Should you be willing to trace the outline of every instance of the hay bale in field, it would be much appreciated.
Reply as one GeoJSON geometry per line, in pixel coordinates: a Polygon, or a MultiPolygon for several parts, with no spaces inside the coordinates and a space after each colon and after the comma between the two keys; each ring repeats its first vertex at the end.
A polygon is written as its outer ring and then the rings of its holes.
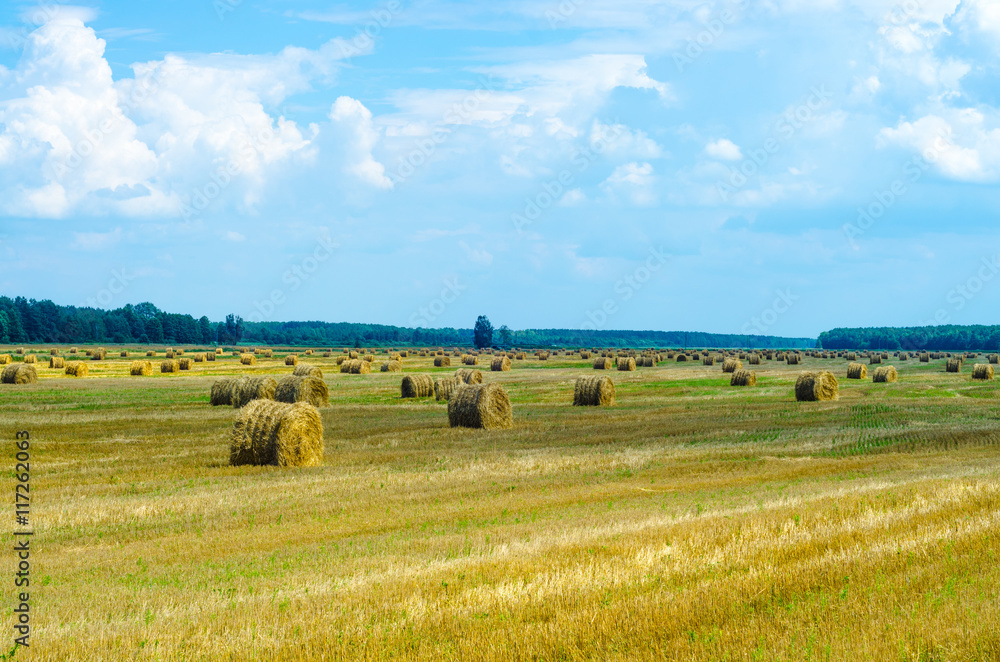
{"type": "Polygon", "coordinates": [[[176,356],[179,357],[184,355],[185,351],[184,349],[176,349],[175,352],[176,356]]]}
{"type": "Polygon", "coordinates": [[[215,350],[215,354],[217,355],[221,355],[223,353],[223,349],[221,348],[216,348],[215,350]]]}
{"type": "Polygon", "coordinates": [[[395,352],[391,352],[389,355],[389,361],[394,361],[401,362],[402,358],[402,357],[401,353],[395,352]]]}
{"type": "Polygon", "coordinates": [[[636,367],[655,367],[655,357],[651,356],[636,357],[636,367]]]}
{"type": "Polygon", "coordinates": [[[382,363],[381,368],[381,372],[401,372],[401,362],[397,360],[390,360],[390,361],[382,363]]]}
{"type": "Polygon", "coordinates": [[[761,355],[754,353],[749,355],[748,363],[751,365],[761,365],[761,355]]]}
{"type": "Polygon", "coordinates": [[[801,359],[799,355],[795,353],[787,353],[785,356],[785,360],[787,365],[797,365],[800,363],[801,359]]]}
{"type": "Polygon", "coordinates": [[[9,364],[13,362],[11,355],[7,354],[0,354],[0,365],[4,365],[9,364]]]}
{"type": "Polygon", "coordinates": [[[491,362],[491,371],[497,372],[508,371],[511,369],[511,363],[509,358],[505,355],[499,357],[495,357],[491,362]]]}
{"type": "Polygon", "coordinates": [[[120,358],[128,358],[129,356],[129,352],[125,350],[122,350],[120,353],[120,358]]]}
{"type": "Polygon", "coordinates": [[[537,353],[537,356],[538,360],[543,361],[548,360],[550,356],[550,352],[546,351],[542,351],[537,353]]]}
{"type": "Polygon", "coordinates": [[[479,384],[483,382],[483,376],[481,371],[477,369],[464,369],[458,369],[455,376],[461,383],[468,384],[479,384]]]}
{"type": "Polygon", "coordinates": [[[325,358],[331,358],[332,356],[332,351],[325,351],[322,353],[322,357],[325,358]]]}
{"type": "Polygon", "coordinates": [[[929,363],[930,359],[930,357],[929,353],[921,353],[919,356],[919,361],[923,363],[929,363]]]}
{"type": "Polygon", "coordinates": [[[882,366],[876,369],[873,375],[873,383],[895,383],[898,379],[898,373],[895,367],[890,365],[891,366],[882,366]]]}
{"type": "Polygon", "coordinates": [[[823,401],[834,400],[839,397],[839,385],[834,375],[828,371],[804,373],[799,376],[795,385],[795,393],[797,401],[823,401]]]}
{"type": "Polygon", "coordinates": [[[678,353],[677,355],[676,353],[676,362],[686,362],[690,359],[687,355],[682,353],[678,353]]]}
{"type": "Polygon", "coordinates": [[[77,354],[78,352],[78,348],[76,347],[71,347],[70,352],[72,354],[77,354]]]}
{"type": "Polygon", "coordinates": [[[305,402],[290,404],[258,399],[248,404],[234,423],[230,438],[230,465],[265,465],[307,467],[321,464],[324,452],[323,431],[321,418],[316,407],[305,402]]]}
{"type": "Polygon", "coordinates": [[[155,356],[155,352],[151,350],[150,350],[146,352],[146,357],[153,357],[155,356]]]}
{"type": "Polygon", "coordinates": [[[202,353],[197,353],[193,355],[192,355],[191,359],[196,363],[200,363],[205,361],[206,354],[202,353]]]}
{"type": "Polygon", "coordinates": [[[137,360],[130,363],[130,376],[149,376],[152,374],[153,366],[151,361],[137,360]]]}
{"type": "Polygon", "coordinates": [[[248,365],[252,366],[256,365],[256,356],[251,353],[244,353],[240,355],[240,363],[243,365],[248,365]]]}
{"type": "Polygon", "coordinates": [[[75,362],[71,363],[67,363],[65,367],[65,374],[74,377],[87,377],[89,373],[89,368],[87,364],[83,362],[75,362]]]}
{"type": "Polygon", "coordinates": [[[238,378],[231,388],[231,401],[234,408],[242,408],[252,401],[261,399],[268,400],[273,400],[275,391],[277,387],[277,382],[273,377],[244,375],[238,378]]]}
{"type": "Polygon", "coordinates": [[[264,349],[266,350],[261,351],[260,355],[264,358],[273,358],[273,350],[269,349],[264,349]]]}
{"type": "Polygon", "coordinates": [[[314,350],[312,349],[307,349],[305,352],[306,355],[312,355],[314,354],[314,350]]]}
{"type": "Polygon", "coordinates": [[[604,376],[584,376],[576,379],[574,390],[574,406],[613,406],[615,402],[615,386],[611,378],[604,376]]]}
{"type": "Polygon", "coordinates": [[[594,360],[593,368],[599,370],[605,370],[610,369],[614,367],[612,359],[605,357],[600,357],[594,360]]]}
{"type": "Polygon", "coordinates": [[[401,386],[401,398],[415,398],[430,397],[434,395],[434,383],[432,379],[429,375],[407,375],[402,379],[401,386]]]}
{"type": "Polygon", "coordinates": [[[470,354],[471,355],[466,355],[462,357],[462,363],[465,365],[477,365],[478,361],[478,357],[470,354]]]}
{"type": "Polygon", "coordinates": [[[882,363],[882,356],[878,354],[874,354],[869,357],[869,365],[874,365],[882,363]]]}
{"type": "Polygon", "coordinates": [[[351,368],[351,360],[347,359],[340,363],[340,374],[350,374],[351,368]]]}
{"type": "Polygon", "coordinates": [[[165,353],[165,358],[168,359],[173,359],[175,355],[175,352],[171,349],[167,349],[165,353]]]}
{"type": "Polygon", "coordinates": [[[371,367],[371,363],[360,359],[352,359],[349,363],[350,374],[370,374],[371,367]]]}
{"type": "Polygon", "coordinates": [[[481,429],[508,429],[513,427],[512,407],[508,396],[501,384],[492,383],[490,384],[473,384],[459,385],[453,392],[448,401],[448,409],[449,423],[451,427],[463,427],[481,429]]]}
{"type": "Polygon", "coordinates": [[[988,362],[991,364],[1000,364],[1000,354],[993,353],[995,354],[992,354],[988,355],[988,362]]]}
{"type": "Polygon", "coordinates": [[[399,356],[402,358],[407,358],[409,353],[407,350],[402,350],[400,351],[399,352],[399,356]]]}
{"type": "Polygon", "coordinates": [[[60,350],[56,348],[52,348],[51,350],[50,348],[50,354],[51,356],[55,356],[59,355],[60,351],[60,350]]]}
{"type": "Polygon", "coordinates": [[[898,358],[901,361],[907,361],[909,358],[909,354],[906,352],[900,352],[898,358]]]}
{"type": "Polygon", "coordinates": [[[62,369],[66,366],[63,358],[58,356],[50,356],[49,367],[51,369],[62,369]]]}
{"type": "Polygon", "coordinates": [[[335,359],[336,365],[340,366],[342,365],[348,360],[346,356],[339,356],[335,359]]]}
{"type": "Polygon", "coordinates": [[[23,363],[17,364],[12,364],[6,366],[0,374],[0,383],[20,385],[35,383],[39,382],[36,368],[32,365],[23,363]]]}
{"type": "Polygon", "coordinates": [[[743,368],[743,363],[739,359],[733,358],[727,358],[723,360],[722,371],[724,373],[733,373],[743,368]]]}
{"type": "Polygon", "coordinates": [[[975,364],[973,369],[972,378],[974,380],[994,380],[994,369],[992,365],[988,364],[975,364]]]}
{"type": "Polygon", "coordinates": [[[166,360],[161,363],[161,373],[176,373],[180,371],[180,364],[178,360],[166,360]]]}
{"type": "Polygon", "coordinates": [[[617,370],[622,371],[636,371],[636,362],[634,358],[629,356],[630,357],[620,357],[616,360],[616,364],[617,370]]]}
{"type": "Polygon", "coordinates": [[[294,354],[290,354],[285,357],[284,361],[286,366],[296,366],[298,363],[298,356],[294,354]]]}
{"type": "Polygon", "coordinates": [[[861,363],[853,362],[848,365],[847,374],[847,379],[867,379],[867,366],[861,363]]]}
{"type": "Polygon", "coordinates": [[[210,362],[214,362],[216,359],[217,354],[213,352],[209,352],[204,355],[205,361],[210,362]]]}
{"type": "Polygon", "coordinates": [[[232,406],[233,391],[238,379],[234,377],[224,377],[215,381],[212,386],[210,394],[210,404],[213,406],[232,406]]]}
{"type": "Polygon", "coordinates": [[[447,401],[454,390],[460,383],[456,378],[451,377],[449,378],[438,378],[433,380],[433,394],[436,400],[439,401],[443,400],[447,401]]]}
{"type": "Polygon", "coordinates": [[[15,353],[18,355],[22,355],[26,352],[25,351],[24,347],[18,347],[17,349],[16,347],[15,353]]]}
{"type": "Polygon", "coordinates": [[[193,363],[192,359],[188,357],[179,358],[178,362],[180,370],[186,371],[191,369],[193,363]]]}
{"type": "Polygon", "coordinates": [[[756,386],[757,380],[756,372],[742,369],[737,369],[732,374],[730,384],[732,386],[756,386]]]}
{"type": "Polygon", "coordinates": [[[323,379],[323,375],[322,370],[318,367],[305,364],[295,366],[292,375],[302,377],[312,377],[320,379],[323,379]]]}
{"type": "Polygon", "coordinates": [[[526,353],[524,352],[517,352],[515,356],[515,360],[526,360],[526,353]]]}
{"type": "Polygon", "coordinates": [[[359,359],[359,353],[356,351],[349,351],[348,356],[348,358],[352,360],[359,359]]]}
{"type": "Polygon", "coordinates": [[[23,357],[23,363],[28,364],[33,364],[37,362],[37,358],[36,355],[30,354],[23,357]]]}
{"type": "Polygon", "coordinates": [[[591,352],[585,351],[581,351],[580,354],[580,358],[583,360],[590,359],[591,357],[591,352]]]}
{"type": "Polygon", "coordinates": [[[961,372],[962,364],[962,360],[957,358],[952,358],[947,360],[946,367],[946,372],[953,373],[957,373],[961,372]]]}
{"type": "Polygon", "coordinates": [[[370,353],[368,354],[363,355],[362,360],[363,360],[369,363],[373,363],[375,359],[375,355],[370,353]]]}
{"type": "Polygon", "coordinates": [[[329,405],[329,394],[328,387],[322,379],[311,376],[299,376],[295,374],[281,378],[277,383],[274,395],[274,401],[289,403],[306,402],[316,407],[323,407],[329,405]]]}
{"type": "Polygon", "coordinates": [[[451,361],[450,357],[446,356],[436,356],[434,359],[434,367],[451,367],[451,361]]]}

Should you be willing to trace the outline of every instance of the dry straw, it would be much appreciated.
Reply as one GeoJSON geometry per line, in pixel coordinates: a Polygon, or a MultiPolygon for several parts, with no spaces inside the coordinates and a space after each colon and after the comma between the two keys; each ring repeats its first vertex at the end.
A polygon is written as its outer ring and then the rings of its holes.
{"type": "Polygon", "coordinates": [[[434,367],[451,367],[451,361],[450,357],[446,356],[436,356],[434,359],[434,367]]]}
{"type": "Polygon", "coordinates": [[[962,360],[956,358],[952,358],[947,360],[946,367],[946,372],[953,373],[957,373],[961,372],[962,360]]]}
{"type": "Polygon", "coordinates": [[[232,406],[232,401],[233,391],[238,379],[234,377],[224,377],[215,381],[212,386],[210,394],[210,404],[213,406],[232,406]]]}
{"type": "Polygon", "coordinates": [[[305,467],[318,465],[322,462],[324,451],[322,420],[316,407],[305,402],[290,404],[274,402],[269,400],[255,400],[243,409],[234,424],[230,439],[230,462],[231,466],[248,465],[265,465],[305,467]]]}
{"type": "Polygon", "coordinates": [[[993,353],[995,354],[992,354],[988,355],[988,362],[991,364],[1000,364],[1000,354],[993,353]]]}
{"type": "Polygon", "coordinates": [[[737,369],[732,374],[730,384],[732,386],[756,386],[757,382],[756,372],[742,369],[737,369]]]}
{"type": "Polygon", "coordinates": [[[477,365],[478,361],[478,357],[474,355],[466,355],[462,357],[462,363],[465,365],[477,365]]]}
{"type": "Polygon", "coordinates": [[[929,363],[930,359],[930,354],[928,353],[921,353],[919,357],[919,361],[923,363],[929,363]]]}
{"type": "Polygon", "coordinates": [[[787,353],[785,359],[787,365],[796,365],[800,363],[800,356],[795,353],[787,353]]]}
{"type": "Polygon", "coordinates": [[[801,374],[795,383],[795,393],[797,401],[824,401],[837,399],[839,395],[839,386],[835,377],[830,371],[821,371],[823,372],[805,373],[801,374]]]}
{"type": "Polygon", "coordinates": [[[12,363],[13,360],[10,354],[0,354],[0,365],[4,365],[12,363]]]}
{"type": "Polygon", "coordinates": [[[615,402],[615,386],[611,378],[604,376],[585,376],[576,379],[574,391],[574,406],[613,406],[615,402]]]}
{"type": "Polygon", "coordinates": [[[152,362],[143,360],[135,360],[130,365],[130,376],[151,376],[153,368],[152,362]]]}
{"type": "Polygon", "coordinates": [[[439,401],[443,400],[447,401],[454,390],[459,384],[458,380],[453,377],[448,378],[439,378],[434,380],[433,384],[434,398],[439,401]]]}
{"type": "Polygon", "coordinates": [[[879,354],[872,354],[869,359],[869,365],[874,365],[882,363],[882,356],[879,354]]]}
{"type": "Polygon", "coordinates": [[[312,377],[320,379],[323,379],[323,375],[322,371],[319,367],[303,364],[295,367],[292,374],[295,376],[304,377],[312,377]]]}
{"type": "Polygon", "coordinates": [[[483,429],[507,429],[513,427],[512,409],[509,397],[501,385],[496,383],[474,384],[459,385],[451,395],[448,401],[449,426],[483,429]]]}
{"type": "Polygon", "coordinates": [[[238,378],[232,387],[231,396],[231,401],[234,408],[241,408],[253,401],[260,399],[273,400],[277,382],[274,378],[263,376],[249,376],[245,375],[238,378]]]}
{"type": "Polygon", "coordinates": [[[216,348],[215,350],[215,354],[220,355],[224,352],[223,351],[222,348],[216,348]]]}
{"type": "Polygon", "coordinates": [[[33,365],[21,363],[7,365],[0,374],[0,383],[20,385],[26,384],[37,383],[38,379],[37,370],[33,365]]]}
{"type": "Polygon", "coordinates": [[[207,356],[203,353],[196,353],[191,357],[195,363],[200,363],[205,361],[205,356],[207,356]]]}
{"type": "Polygon", "coordinates": [[[867,366],[861,363],[853,362],[848,365],[847,374],[847,379],[856,379],[858,380],[867,378],[867,366]]]}
{"type": "Polygon", "coordinates": [[[381,363],[381,372],[401,372],[401,362],[397,360],[393,360],[381,363]]]}
{"type": "Polygon", "coordinates": [[[703,366],[714,366],[715,362],[715,356],[709,355],[702,359],[703,366]]]}
{"type": "Polygon", "coordinates": [[[349,360],[349,366],[350,374],[370,374],[371,367],[371,363],[358,359],[349,360]]]}
{"type": "Polygon", "coordinates": [[[65,367],[65,374],[70,376],[82,378],[88,376],[89,368],[87,364],[83,362],[75,362],[71,363],[67,363],[65,367]]]}
{"type": "Polygon", "coordinates": [[[761,365],[761,357],[758,353],[754,353],[749,355],[748,363],[751,365],[761,365]]]}
{"type": "Polygon", "coordinates": [[[165,358],[169,359],[173,359],[175,354],[173,350],[171,349],[167,349],[165,353],[165,358]]]}
{"type": "Polygon", "coordinates": [[[505,355],[493,358],[491,362],[491,371],[497,372],[510,371],[511,367],[511,360],[505,355]]]}
{"type": "Polygon", "coordinates": [[[895,367],[890,365],[891,366],[882,366],[876,369],[873,375],[873,383],[892,383],[898,381],[898,373],[895,367]]]}
{"type": "Polygon", "coordinates": [[[146,356],[149,357],[153,357],[155,356],[155,352],[151,350],[150,350],[146,352],[146,356]]]}
{"type": "Polygon", "coordinates": [[[193,363],[192,359],[188,357],[179,358],[178,362],[180,370],[186,371],[191,369],[193,363]]]}
{"type": "Polygon", "coordinates": [[[349,351],[348,356],[348,358],[353,360],[359,358],[359,353],[356,351],[349,351]]]}
{"type": "Polygon", "coordinates": [[[166,360],[161,363],[161,373],[175,373],[180,371],[180,364],[178,360],[166,360]]]}
{"type": "Polygon", "coordinates": [[[592,358],[591,357],[591,352],[585,351],[581,351],[580,354],[580,358],[584,360],[592,358]]]}
{"type": "Polygon", "coordinates": [[[207,352],[204,357],[207,362],[214,362],[216,359],[217,354],[213,352],[207,352]]]}
{"type": "Polygon", "coordinates": [[[23,357],[23,363],[28,364],[33,364],[37,362],[37,358],[34,354],[30,354],[23,357]]]}
{"type": "Polygon", "coordinates": [[[289,403],[306,402],[317,407],[323,407],[329,405],[329,392],[326,383],[319,377],[290,375],[279,380],[274,394],[274,401],[289,403]]]}
{"type": "Polygon", "coordinates": [[[610,369],[614,367],[612,359],[605,357],[600,357],[594,360],[593,368],[599,370],[605,370],[610,369]]]}
{"type": "Polygon", "coordinates": [[[335,359],[336,365],[340,366],[342,365],[348,360],[346,356],[339,356],[335,359]]]}
{"type": "Polygon", "coordinates": [[[120,353],[120,358],[128,358],[129,356],[129,352],[125,350],[122,350],[120,353]]]}
{"type": "Polygon", "coordinates": [[[617,366],[617,370],[622,371],[636,371],[636,363],[635,358],[628,356],[630,357],[620,357],[616,360],[617,366]]]}
{"type": "MultiPolygon", "coordinates": [[[[296,366],[298,363],[298,356],[294,354],[290,354],[285,357],[285,366],[296,366]]],[[[354,358],[356,357],[351,357],[354,358]]]]}
{"type": "Polygon", "coordinates": [[[256,358],[254,354],[248,353],[240,354],[240,363],[243,365],[248,365],[252,366],[256,365],[256,358]]]}
{"type": "Polygon", "coordinates": [[[78,352],[78,348],[76,347],[71,347],[70,352],[72,354],[77,354],[78,352]]]}
{"type": "Polygon", "coordinates": [[[994,380],[994,369],[992,365],[988,364],[975,364],[973,369],[972,378],[974,380],[994,380]]]}
{"type": "Polygon", "coordinates": [[[465,368],[456,370],[456,377],[461,383],[468,384],[479,384],[483,382],[483,376],[481,371],[477,369],[463,369],[465,368]]]}
{"type": "Polygon", "coordinates": [[[722,371],[724,373],[733,373],[743,368],[743,364],[739,359],[733,358],[727,358],[723,360],[722,371]]]}
{"type": "Polygon", "coordinates": [[[51,356],[49,363],[49,368],[63,369],[65,367],[65,363],[63,358],[58,356],[51,356]]]}
{"type": "Polygon", "coordinates": [[[685,354],[683,353],[680,353],[676,354],[676,362],[685,362],[689,361],[689,357],[685,354]]]}
{"type": "Polygon", "coordinates": [[[430,397],[434,395],[434,384],[432,378],[427,375],[407,375],[402,379],[401,386],[401,398],[413,398],[430,397]]]}

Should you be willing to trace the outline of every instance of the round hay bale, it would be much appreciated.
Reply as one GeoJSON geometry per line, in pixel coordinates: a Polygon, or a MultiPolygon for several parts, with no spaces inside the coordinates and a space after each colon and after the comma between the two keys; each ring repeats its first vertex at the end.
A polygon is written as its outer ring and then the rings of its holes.
{"type": "Polygon", "coordinates": [[[153,366],[151,361],[137,360],[130,363],[130,376],[149,376],[152,374],[153,366]]]}
{"type": "Polygon", "coordinates": [[[349,359],[354,360],[359,358],[359,353],[356,351],[349,351],[348,356],[349,359]]]}
{"type": "Polygon", "coordinates": [[[129,356],[129,352],[125,350],[122,350],[120,353],[120,358],[128,358],[129,356]]]}
{"type": "Polygon", "coordinates": [[[634,358],[630,356],[626,357],[619,357],[616,361],[616,366],[618,371],[636,371],[636,362],[634,358]]]}
{"type": "Polygon", "coordinates": [[[524,352],[517,352],[515,355],[515,360],[526,360],[526,353],[524,352]]]}
{"type": "Polygon", "coordinates": [[[366,354],[361,359],[369,363],[373,363],[375,359],[375,355],[370,353],[366,354]]]}
{"type": "Polygon", "coordinates": [[[847,379],[867,379],[867,366],[861,363],[853,362],[848,365],[847,374],[847,379]]]}
{"type": "Polygon", "coordinates": [[[206,355],[205,353],[197,353],[192,355],[191,359],[196,363],[200,363],[205,361],[206,355]]]}
{"type": "Polygon", "coordinates": [[[483,382],[483,376],[481,371],[477,369],[458,369],[455,376],[461,383],[468,384],[479,384],[483,382]]]}
{"type": "Polygon", "coordinates": [[[1000,364],[1000,354],[993,353],[995,354],[992,354],[988,355],[988,362],[991,364],[1000,364]]]}
{"type": "Polygon", "coordinates": [[[453,377],[451,377],[434,379],[433,385],[434,396],[437,401],[443,400],[447,401],[454,390],[459,384],[459,381],[453,377]]]}
{"type": "Polygon", "coordinates": [[[87,364],[83,362],[74,362],[72,363],[67,363],[65,367],[65,374],[71,376],[80,378],[87,377],[89,373],[89,368],[87,364]]]}
{"type": "Polygon", "coordinates": [[[869,365],[874,365],[882,363],[882,356],[878,354],[874,354],[869,357],[869,365]]]}
{"type": "Polygon", "coordinates": [[[165,353],[165,358],[168,359],[173,359],[175,355],[175,352],[171,349],[167,349],[165,353]]]}
{"type": "Polygon", "coordinates": [[[292,374],[295,376],[304,377],[313,377],[319,379],[323,379],[323,375],[322,371],[319,367],[303,364],[295,367],[292,374]]]}
{"type": "Polygon", "coordinates": [[[193,363],[192,359],[188,357],[178,359],[179,369],[186,371],[191,369],[193,363]]]}
{"type": "Polygon", "coordinates": [[[434,384],[432,378],[428,375],[407,375],[402,379],[401,386],[401,398],[413,398],[430,397],[434,395],[434,384]]]}
{"type": "Polygon", "coordinates": [[[960,373],[962,366],[962,360],[957,358],[952,358],[947,360],[946,367],[946,372],[953,373],[960,373]]]}
{"type": "Polygon", "coordinates": [[[286,366],[296,366],[298,363],[298,356],[294,354],[291,354],[286,356],[284,360],[286,366]]]}
{"type": "Polygon", "coordinates": [[[574,390],[574,406],[613,406],[615,402],[615,386],[611,378],[604,376],[584,376],[576,379],[574,390]]]}
{"type": "Polygon", "coordinates": [[[210,404],[213,406],[232,406],[232,401],[233,389],[238,380],[236,377],[224,377],[215,381],[212,386],[210,394],[210,404]]]}
{"type": "Polygon", "coordinates": [[[240,363],[243,365],[247,365],[252,366],[256,365],[256,356],[250,353],[241,353],[240,356],[240,363]]]}
{"type": "Polygon", "coordinates": [[[478,357],[474,355],[464,355],[462,358],[462,363],[465,365],[477,365],[478,361],[478,357]]]}
{"type": "Polygon", "coordinates": [[[371,364],[369,362],[359,359],[352,359],[349,363],[350,374],[370,374],[370,368],[371,364]]]}
{"type": "Polygon", "coordinates": [[[214,362],[216,359],[217,354],[213,352],[209,352],[204,355],[204,357],[205,361],[210,362],[214,362]]]}
{"type": "Polygon", "coordinates": [[[789,353],[785,355],[785,360],[787,365],[795,365],[799,364],[801,360],[799,355],[794,353],[789,353]]]}
{"type": "Polygon", "coordinates": [[[23,363],[26,364],[33,364],[37,362],[37,358],[36,355],[30,354],[23,357],[23,363]]]}
{"type": "Polygon", "coordinates": [[[491,362],[491,371],[497,372],[510,371],[511,369],[511,360],[505,355],[493,358],[491,362]]]}
{"type": "Polygon", "coordinates": [[[605,357],[600,357],[594,360],[593,368],[597,370],[606,370],[610,369],[614,367],[612,359],[605,357]]]}
{"type": "Polygon", "coordinates": [[[76,347],[71,347],[70,352],[72,354],[77,354],[78,352],[78,348],[76,347]]]}
{"type": "Polygon", "coordinates": [[[161,373],[175,373],[180,371],[180,365],[178,360],[166,360],[161,363],[161,373]]]}
{"type": "Polygon", "coordinates": [[[261,354],[262,358],[269,358],[267,359],[273,358],[273,350],[271,349],[266,349],[262,351],[261,350],[261,354]]]}
{"type": "Polygon", "coordinates": [[[761,355],[754,353],[749,356],[748,363],[751,365],[761,365],[761,355]]]}
{"type": "Polygon", "coordinates": [[[580,351],[580,357],[582,360],[586,360],[591,358],[591,352],[587,351],[580,351]]]}
{"type": "Polygon", "coordinates": [[[329,393],[328,388],[323,379],[305,375],[301,376],[295,374],[281,378],[277,383],[274,395],[274,401],[289,403],[306,402],[316,407],[323,407],[329,405],[329,393]]]}
{"type": "Polygon", "coordinates": [[[215,353],[216,355],[220,355],[223,353],[223,349],[218,347],[215,349],[215,353]]]}
{"type": "Polygon", "coordinates": [[[754,371],[745,370],[741,368],[736,370],[732,374],[730,384],[732,386],[747,386],[751,387],[756,386],[757,380],[756,372],[754,371]]]}
{"type": "Polygon", "coordinates": [[[834,400],[839,397],[839,385],[834,375],[828,371],[805,373],[800,375],[795,384],[795,393],[797,401],[823,401],[834,400]]]}
{"type": "Polygon", "coordinates": [[[323,460],[324,449],[322,421],[318,411],[313,405],[302,401],[292,404],[281,403],[268,400],[255,400],[243,408],[234,424],[230,438],[230,465],[264,465],[305,467],[319,465],[323,460]]]}
{"type": "Polygon", "coordinates": [[[724,373],[733,373],[743,368],[743,363],[739,359],[733,358],[727,358],[723,360],[722,371],[724,373]]]}
{"type": "Polygon", "coordinates": [[[882,366],[876,369],[873,375],[873,383],[895,383],[898,379],[898,374],[896,368],[890,365],[891,366],[882,366]]]}
{"type": "Polygon", "coordinates": [[[715,362],[715,356],[709,355],[702,359],[703,366],[714,366],[715,362]]]}
{"type": "Polygon", "coordinates": [[[394,361],[401,362],[402,358],[402,354],[397,352],[391,352],[389,355],[389,361],[394,361]]]}
{"type": "Polygon", "coordinates": [[[50,350],[50,355],[55,356],[59,355],[60,351],[58,348],[53,348],[51,349],[50,350]]]}
{"type": "Polygon", "coordinates": [[[49,363],[49,368],[62,369],[64,369],[65,365],[64,359],[59,356],[51,356],[49,363]]]}
{"type": "Polygon", "coordinates": [[[973,369],[972,378],[974,380],[994,380],[994,367],[990,364],[975,364],[973,369]]]}
{"type": "Polygon", "coordinates": [[[402,358],[407,358],[409,353],[408,350],[402,350],[400,351],[399,352],[399,356],[402,358]]]}
{"type": "Polygon", "coordinates": [[[38,379],[37,371],[34,365],[22,363],[16,364],[11,364],[6,366],[0,374],[0,383],[19,385],[37,383],[38,379]]]}
{"type": "Polygon", "coordinates": [[[538,352],[537,355],[538,360],[543,361],[548,360],[550,356],[550,352],[546,351],[541,351],[543,352],[538,352]]]}
{"type": "Polygon", "coordinates": [[[339,356],[335,359],[336,365],[341,366],[348,360],[346,356],[339,356]]]}
{"type": "Polygon", "coordinates": [[[493,383],[489,384],[465,384],[457,386],[448,400],[448,409],[449,423],[451,427],[463,427],[481,429],[508,429],[513,427],[512,409],[508,395],[500,384],[493,383]]]}
{"type": "Polygon", "coordinates": [[[305,352],[306,355],[312,355],[314,354],[314,350],[312,349],[307,349],[305,352]]]}
{"type": "Polygon", "coordinates": [[[11,355],[7,354],[0,354],[0,365],[5,365],[9,364],[13,362],[11,355]]]}
{"type": "Polygon", "coordinates": [[[677,355],[676,353],[676,362],[688,362],[689,358],[687,354],[682,353],[678,353],[677,355]]]}
{"type": "Polygon", "coordinates": [[[146,357],[154,357],[155,355],[155,351],[150,350],[146,352],[146,357]]]}
{"type": "Polygon", "coordinates": [[[401,362],[397,360],[390,360],[390,361],[382,363],[381,368],[381,372],[401,372],[401,362]]]}
{"type": "Polygon", "coordinates": [[[17,349],[16,347],[15,353],[19,355],[23,355],[25,352],[25,351],[24,347],[18,347],[17,349]]]}
{"type": "Polygon", "coordinates": [[[929,363],[930,359],[930,357],[929,353],[921,353],[919,356],[919,361],[923,363],[929,363]]]}
{"type": "Polygon", "coordinates": [[[231,391],[231,401],[234,408],[241,408],[255,400],[273,400],[277,382],[273,377],[244,375],[238,378],[231,391]]]}
{"type": "Polygon", "coordinates": [[[434,367],[451,367],[451,361],[450,357],[446,356],[436,356],[434,359],[434,367]]]}

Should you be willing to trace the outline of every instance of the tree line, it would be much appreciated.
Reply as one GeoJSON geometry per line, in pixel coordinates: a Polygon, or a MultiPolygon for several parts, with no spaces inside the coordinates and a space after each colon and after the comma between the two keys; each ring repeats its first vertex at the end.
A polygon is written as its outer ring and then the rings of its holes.
{"type": "Polygon", "coordinates": [[[961,350],[1000,350],[1000,325],[944,325],[942,326],[843,328],[838,328],[821,333],[818,340],[819,346],[825,349],[896,350],[914,351],[961,350]]]}

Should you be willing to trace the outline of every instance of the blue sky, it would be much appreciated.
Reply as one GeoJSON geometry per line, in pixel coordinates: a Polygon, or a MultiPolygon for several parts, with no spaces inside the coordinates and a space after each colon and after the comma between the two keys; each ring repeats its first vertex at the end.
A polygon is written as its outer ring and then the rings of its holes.
{"type": "Polygon", "coordinates": [[[1000,4],[989,0],[542,1],[502,0],[490,3],[391,0],[373,3],[202,1],[3,4],[0,15],[0,293],[109,308],[149,300],[164,309],[217,319],[232,311],[248,319],[362,321],[413,326],[471,326],[479,313],[512,327],[629,328],[811,336],[835,326],[995,323],[1000,296],[1000,85],[1000,4]]]}

